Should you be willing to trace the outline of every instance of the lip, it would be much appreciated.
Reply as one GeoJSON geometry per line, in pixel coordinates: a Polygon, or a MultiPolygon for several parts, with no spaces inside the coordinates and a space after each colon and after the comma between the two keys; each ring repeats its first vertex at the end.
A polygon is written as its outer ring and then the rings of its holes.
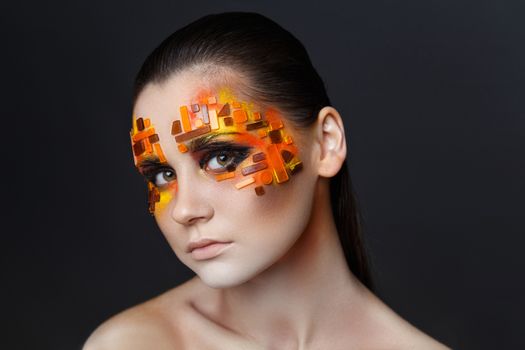
{"type": "Polygon", "coordinates": [[[194,242],[190,242],[187,247],[186,252],[189,253],[190,253],[195,249],[201,248],[212,244],[221,243],[229,243],[231,242],[220,241],[209,239],[201,239],[199,240],[194,242]]]}
{"type": "Polygon", "coordinates": [[[221,242],[209,240],[205,242],[203,241],[195,242],[195,244],[190,244],[189,247],[193,259],[198,260],[204,260],[213,258],[217,256],[221,253],[226,249],[231,246],[232,242],[221,242]]]}

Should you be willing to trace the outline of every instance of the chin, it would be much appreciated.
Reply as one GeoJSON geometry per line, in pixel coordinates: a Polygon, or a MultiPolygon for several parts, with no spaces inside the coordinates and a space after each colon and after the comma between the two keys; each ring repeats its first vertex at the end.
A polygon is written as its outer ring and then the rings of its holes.
{"type": "Polygon", "coordinates": [[[203,283],[212,288],[220,289],[234,287],[242,284],[253,278],[255,273],[248,271],[238,271],[223,267],[224,268],[212,268],[211,266],[208,268],[204,268],[199,271],[195,271],[203,283]]]}

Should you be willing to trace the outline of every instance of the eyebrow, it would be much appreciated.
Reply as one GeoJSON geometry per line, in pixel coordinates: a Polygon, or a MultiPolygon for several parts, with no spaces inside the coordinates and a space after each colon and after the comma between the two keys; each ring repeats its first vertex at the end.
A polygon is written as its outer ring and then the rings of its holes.
{"type": "MultiPolygon", "coordinates": [[[[200,151],[203,149],[216,138],[223,135],[234,135],[241,134],[238,132],[215,132],[193,140],[191,140],[188,149],[193,153],[200,151]]],[[[136,166],[138,168],[155,167],[159,167],[168,163],[166,162],[161,162],[158,156],[152,154],[139,161],[136,166]]]]}
{"type": "Polygon", "coordinates": [[[191,152],[197,152],[201,150],[214,139],[219,136],[226,135],[236,135],[241,134],[238,132],[216,132],[210,134],[191,141],[190,142],[189,147],[188,147],[191,152]]]}
{"type": "Polygon", "coordinates": [[[157,167],[166,164],[166,162],[161,162],[158,156],[154,155],[148,155],[148,156],[138,162],[136,166],[138,168],[157,167]]]}

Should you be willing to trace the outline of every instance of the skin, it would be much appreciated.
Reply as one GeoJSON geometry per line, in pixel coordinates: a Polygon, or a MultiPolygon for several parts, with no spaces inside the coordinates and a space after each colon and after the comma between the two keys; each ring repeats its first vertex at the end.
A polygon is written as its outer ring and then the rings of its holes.
{"type": "Polygon", "coordinates": [[[173,120],[179,118],[178,109],[204,88],[210,90],[226,82],[235,89],[244,82],[236,82],[235,72],[212,83],[201,70],[187,70],[173,76],[165,83],[148,85],[139,96],[133,114],[148,116],[157,130],[165,156],[177,175],[177,194],[160,210],[155,210],[155,219],[177,257],[197,274],[195,278],[155,298],[116,315],[95,330],[83,349],[372,349],[448,349],[446,347],[406,322],[359,282],[348,269],[338,237],[330,206],[329,179],[340,170],[347,153],[342,119],[336,109],[327,106],[320,111],[315,124],[307,130],[299,130],[289,123],[284,124],[298,145],[304,170],[283,184],[266,186],[266,195],[256,196],[252,189],[235,189],[230,181],[218,182],[200,167],[191,154],[179,152],[170,130],[173,120]],[[195,261],[185,250],[188,243],[201,237],[234,242],[231,247],[212,260],[195,261]]]}

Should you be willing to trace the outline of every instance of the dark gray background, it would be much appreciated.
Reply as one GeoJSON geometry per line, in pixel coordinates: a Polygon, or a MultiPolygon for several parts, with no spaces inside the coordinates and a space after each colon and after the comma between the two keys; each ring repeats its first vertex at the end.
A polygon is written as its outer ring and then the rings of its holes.
{"type": "Polygon", "coordinates": [[[513,349],[524,346],[524,258],[521,253],[524,244],[525,112],[525,34],[523,1],[321,1],[309,6],[303,2],[175,1],[103,3],[40,2],[2,3],[1,8],[2,43],[3,171],[5,180],[2,240],[2,349],[77,349],[93,329],[109,316],[169,289],[193,275],[176,259],[147,211],[145,185],[133,166],[128,137],[132,80],[147,54],[171,32],[207,13],[237,10],[258,11],[272,18],[296,35],[305,45],[325,82],[333,103],[345,119],[349,145],[350,169],[366,221],[366,236],[373,258],[376,279],[382,299],[407,320],[441,341],[457,349],[513,349]]]}

